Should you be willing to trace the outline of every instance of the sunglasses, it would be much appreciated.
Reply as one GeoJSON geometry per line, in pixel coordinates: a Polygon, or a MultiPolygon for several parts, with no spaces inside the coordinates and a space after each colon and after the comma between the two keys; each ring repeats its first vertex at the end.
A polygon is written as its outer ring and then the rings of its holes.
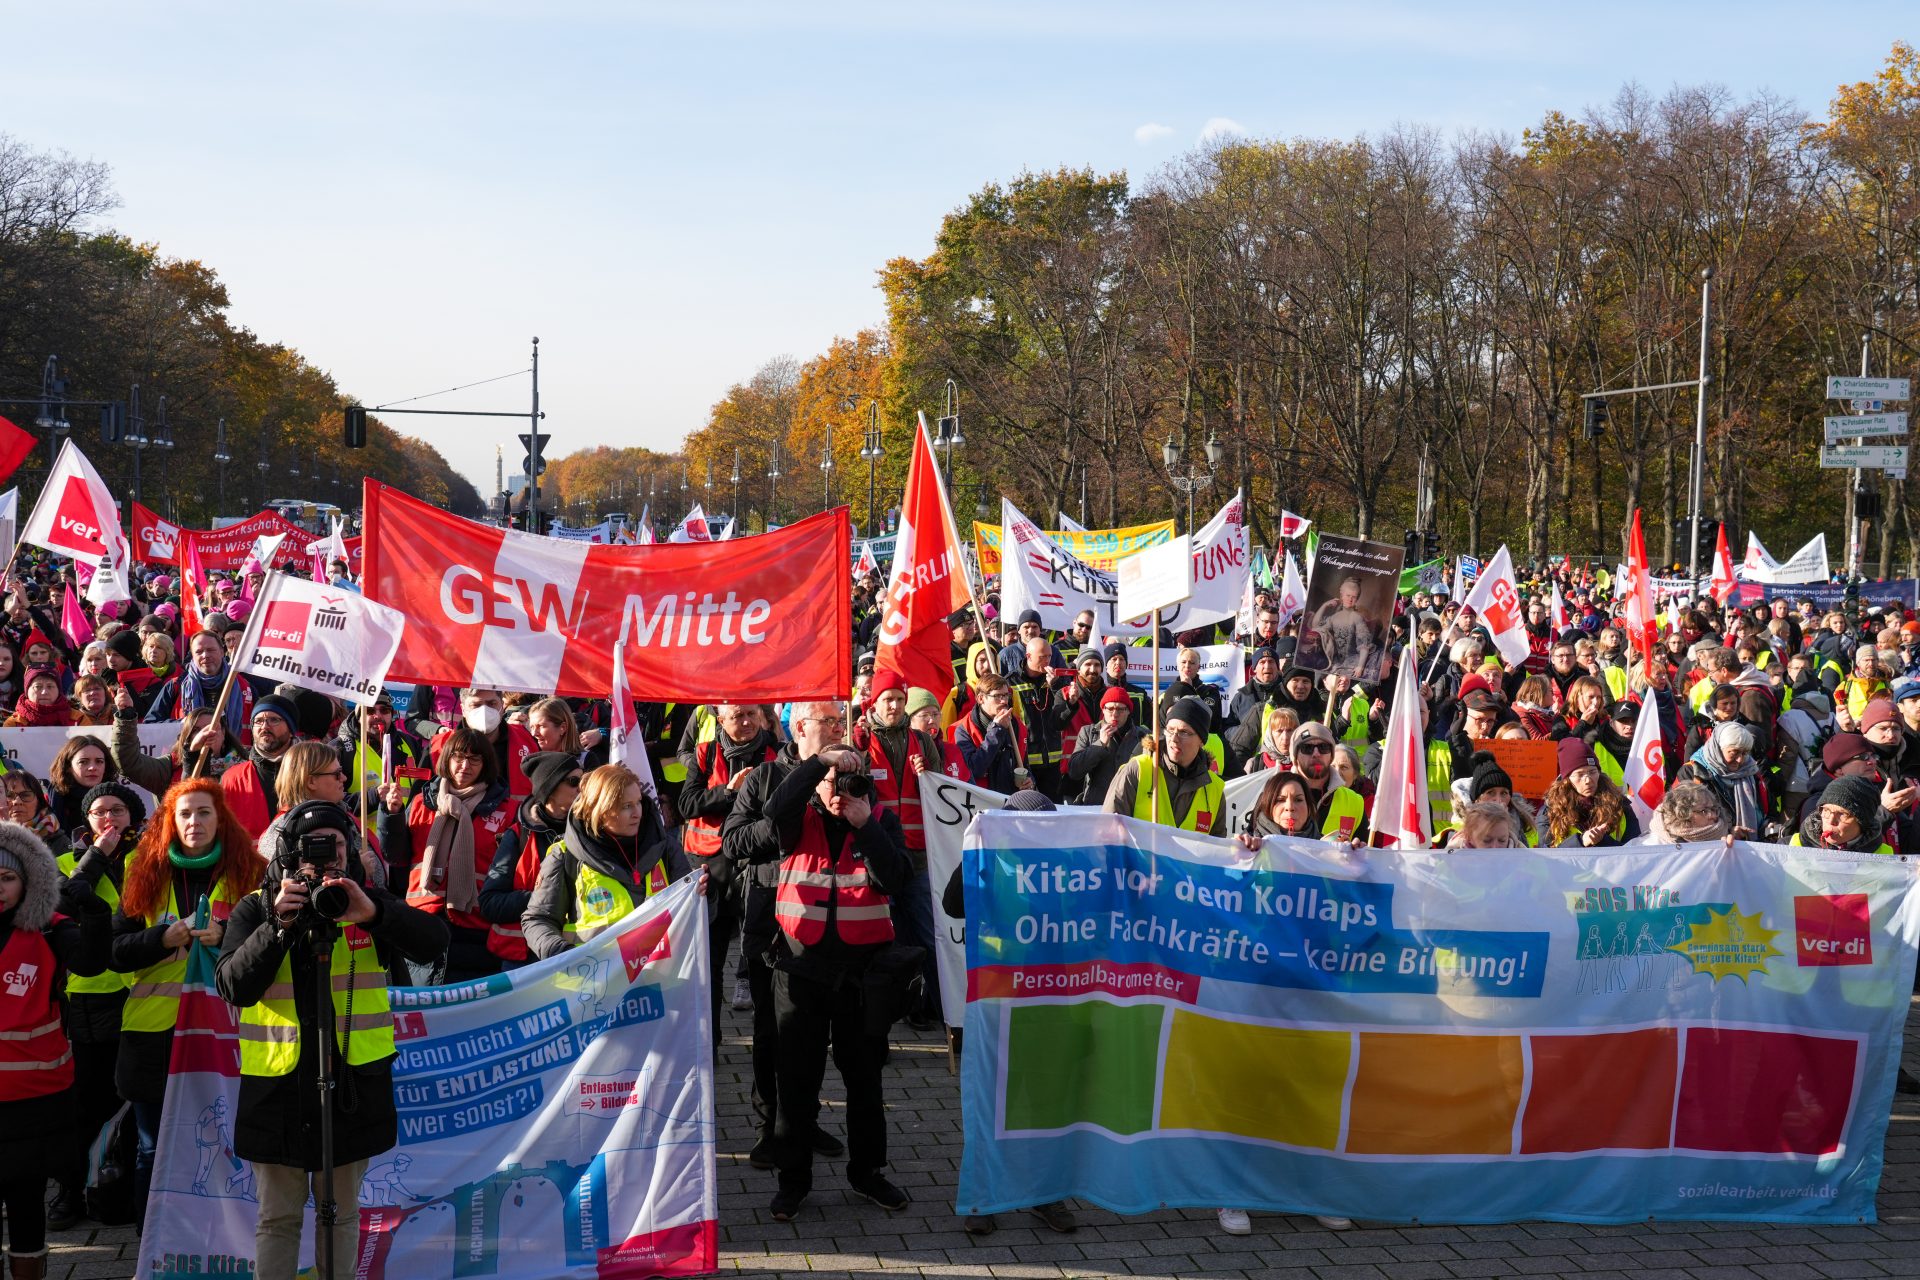
{"type": "Polygon", "coordinates": [[[1305,755],[1332,754],[1334,748],[1329,744],[1314,742],[1309,742],[1302,744],[1295,744],[1293,750],[1295,755],[1305,755]]]}

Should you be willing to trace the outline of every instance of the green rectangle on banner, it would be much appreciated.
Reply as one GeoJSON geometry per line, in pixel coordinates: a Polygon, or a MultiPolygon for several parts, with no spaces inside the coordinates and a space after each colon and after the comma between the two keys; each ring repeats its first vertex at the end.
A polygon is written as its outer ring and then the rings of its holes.
{"type": "Polygon", "coordinates": [[[1159,1042],[1165,1011],[1160,1005],[1119,1006],[1095,999],[1073,1004],[1021,1006],[1011,1009],[1007,1049],[1005,1130],[1053,1130],[1079,1123],[1093,1124],[1122,1135],[1142,1132],[1152,1128],[1159,1042]]]}

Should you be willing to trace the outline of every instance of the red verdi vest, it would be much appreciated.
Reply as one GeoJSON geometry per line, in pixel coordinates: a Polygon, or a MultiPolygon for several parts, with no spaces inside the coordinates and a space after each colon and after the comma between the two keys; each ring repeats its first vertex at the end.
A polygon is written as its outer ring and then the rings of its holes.
{"type": "Polygon", "coordinates": [[[828,917],[832,915],[838,936],[845,944],[859,946],[885,944],[895,938],[888,897],[872,886],[865,861],[851,855],[853,837],[850,831],[837,851],[829,851],[822,815],[810,803],[803,811],[799,845],[780,862],[774,913],[780,929],[802,947],[818,945],[825,937],[828,917]]]}
{"type": "Polygon", "coordinates": [[[874,791],[874,803],[892,808],[900,821],[905,845],[909,850],[925,850],[926,844],[917,777],[912,767],[912,760],[918,755],[927,768],[935,772],[943,771],[944,759],[938,745],[921,732],[910,729],[905,769],[896,772],[877,734],[863,721],[855,741],[867,754],[874,791]]]}
{"type": "MultiPolygon", "coordinates": [[[[690,856],[712,857],[720,852],[723,816],[700,816],[689,818],[684,824],[682,834],[683,849],[690,856]]],[[[707,789],[725,786],[733,777],[719,739],[700,742],[695,749],[696,764],[707,789]]],[[[777,753],[771,746],[765,748],[761,758],[762,763],[773,760],[777,753]]]]}
{"type": "Polygon", "coordinates": [[[72,1052],[64,1030],[62,1009],[58,997],[60,974],[55,957],[42,932],[13,928],[4,947],[0,949],[0,1103],[52,1095],[70,1087],[73,1080],[72,1052]]]}

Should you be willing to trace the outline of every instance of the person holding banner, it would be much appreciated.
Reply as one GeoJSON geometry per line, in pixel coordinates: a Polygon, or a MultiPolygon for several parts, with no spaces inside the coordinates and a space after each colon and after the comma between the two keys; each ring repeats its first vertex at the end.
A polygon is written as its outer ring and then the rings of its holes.
{"type": "Polygon", "coordinates": [[[500,971],[500,958],[487,947],[491,923],[479,913],[479,892],[494,861],[497,842],[515,813],[491,741],[484,733],[465,722],[439,736],[435,778],[414,796],[396,779],[379,790],[383,808],[378,824],[378,838],[389,867],[389,883],[405,882],[407,904],[447,919],[451,940],[442,968],[415,970],[420,985],[469,981],[500,971]]]}
{"type": "Polygon", "coordinates": [[[774,915],[779,931],[769,955],[773,968],[772,997],[778,1040],[778,1112],[772,1145],[780,1182],[769,1208],[775,1221],[791,1221],[810,1193],[819,1097],[829,1044],[847,1095],[848,1183],[853,1191],[892,1213],[906,1207],[910,1197],[883,1176],[888,1154],[880,1054],[897,993],[867,981],[874,961],[894,940],[891,903],[915,873],[890,812],[873,804],[874,787],[864,755],[849,746],[833,745],[794,766],[770,794],[766,811],[778,838],[774,915]]]}
{"type": "Polygon", "coordinates": [[[1600,767],[1591,745],[1579,737],[1563,737],[1558,744],[1558,776],[1546,791],[1544,815],[1547,822],[1547,844],[1564,848],[1596,848],[1621,846],[1640,837],[1640,825],[1620,787],[1600,767]]]}
{"type": "Polygon", "coordinates": [[[551,846],[520,922],[526,945],[536,959],[549,958],[584,943],[629,914],[638,903],[657,893],[692,870],[677,833],[667,831],[659,821],[651,799],[637,774],[622,764],[608,764],[584,776],[576,802],[566,818],[564,839],[551,846]]]}
{"type": "Polygon", "coordinates": [[[259,1198],[254,1275],[262,1280],[291,1280],[296,1274],[306,1201],[337,1203],[331,1239],[335,1276],[352,1275],[360,1231],[358,1191],[369,1160],[397,1145],[398,1126],[392,1076],[396,1036],[386,990],[389,964],[429,963],[449,945],[446,921],[407,905],[365,878],[356,823],[346,810],[329,801],[309,800],[286,812],[258,889],[233,906],[214,974],[220,995],[240,1011],[240,1091],[232,1139],[234,1156],[254,1163],[259,1198]],[[330,1188],[321,1177],[318,1036],[331,1036],[331,1070],[337,1086],[328,1091],[334,1175],[330,1188]],[[331,1008],[316,1009],[314,935],[330,934],[331,1008]]]}
{"type": "MultiPolygon", "coordinates": [[[[132,1103],[138,1138],[134,1183],[136,1211],[143,1219],[163,1107],[173,1037],[190,946],[219,947],[230,910],[259,883],[265,866],[252,838],[226,803],[219,783],[192,777],[169,789],[126,865],[120,905],[114,917],[111,969],[131,976],[131,989],[122,1013],[115,1081],[120,1096],[132,1103]]],[[[137,798],[124,786],[102,784],[87,795],[89,817],[114,819],[114,805],[144,816],[137,798]]]]}
{"type": "Polygon", "coordinates": [[[491,922],[488,948],[502,958],[502,969],[512,969],[531,962],[532,954],[525,944],[522,920],[549,850],[563,839],[568,815],[578,795],[585,774],[578,761],[566,753],[548,751],[529,756],[524,763],[533,793],[518,806],[514,822],[496,842],[494,859],[479,895],[480,913],[491,922]]]}

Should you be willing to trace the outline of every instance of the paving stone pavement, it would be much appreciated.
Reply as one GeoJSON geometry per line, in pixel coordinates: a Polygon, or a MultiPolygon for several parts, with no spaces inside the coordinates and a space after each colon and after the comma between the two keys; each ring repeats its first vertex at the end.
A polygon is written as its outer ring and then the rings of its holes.
{"type": "MultiPolygon", "coordinates": [[[[835,1186],[838,1169],[816,1169],[816,1190],[795,1223],[776,1224],[767,1211],[774,1175],[749,1168],[746,1154],[753,1141],[747,1045],[751,1016],[726,1011],[716,1077],[720,1142],[718,1167],[723,1274],[831,1276],[840,1280],[902,1280],[907,1277],[1092,1278],[1244,1277],[1248,1280],[1436,1280],[1505,1276],[1578,1277],[1595,1280],[1631,1275],[1647,1280],[1807,1280],[1920,1275],[1920,1095],[1895,1095],[1875,1225],[1821,1227],[1672,1222],[1609,1226],[1554,1223],[1403,1227],[1361,1223],[1353,1232],[1326,1232],[1311,1217],[1253,1216],[1254,1234],[1234,1238],[1219,1232],[1212,1211],[1169,1210],[1126,1218],[1076,1205],[1081,1227],[1075,1234],[1057,1235],[1028,1215],[1001,1214],[998,1232],[981,1238],[966,1236],[952,1210],[962,1144],[958,1081],[949,1074],[944,1041],[901,1030],[886,1077],[892,1179],[914,1199],[905,1212],[891,1215],[835,1186]]],[[[136,1241],[131,1229],[87,1229],[55,1234],[48,1276],[55,1280],[132,1276],[136,1241]]],[[[822,1123],[841,1137],[844,1095],[829,1067],[822,1123]]],[[[1920,1000],[1908,1017],[1905,1062],[1920,1070],[1920,1000]]]]}

